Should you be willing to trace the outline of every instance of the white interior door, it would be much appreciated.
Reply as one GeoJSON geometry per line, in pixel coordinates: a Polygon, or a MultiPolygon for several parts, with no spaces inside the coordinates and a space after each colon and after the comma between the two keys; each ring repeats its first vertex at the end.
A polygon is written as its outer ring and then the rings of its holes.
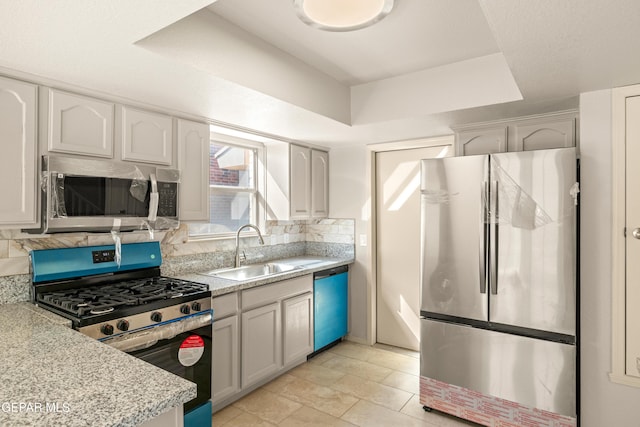
{"type": "Polygon", "coordinates": [[[419,351],[420,335],[419,311],[420,307],[420,159],[447,157],[453,155],[453,147],[449,145],[380,152],[376,153],[376,195],[377,277],[377,342],[419,351]]]}

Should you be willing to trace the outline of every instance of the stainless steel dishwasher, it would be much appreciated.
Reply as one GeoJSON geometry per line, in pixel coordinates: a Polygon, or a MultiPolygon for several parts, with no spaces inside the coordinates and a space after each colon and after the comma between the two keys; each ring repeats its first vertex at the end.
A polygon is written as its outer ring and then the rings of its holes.
{"type": "Polygon", "coordinates": [[[345,265],[314,273],[314,352],[318,352],[342,339],[348,333],[348,266],[345,265]]]}

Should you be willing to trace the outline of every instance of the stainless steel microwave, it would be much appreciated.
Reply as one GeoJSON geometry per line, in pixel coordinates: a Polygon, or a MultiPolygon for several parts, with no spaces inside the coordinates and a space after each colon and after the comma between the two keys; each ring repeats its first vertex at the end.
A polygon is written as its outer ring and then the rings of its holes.
{"type": "Polygon", "coordinates": [[[44,233],[94,231],[101,232],[143,229],[160,230],[178,227],[178,208],[180,171],[173,169],[161,168],[153,166],[107,160],[84,159],[62,156],[43,156],[42,161],[41,187],[42,191],[42,219],[40,229],[24,230],[33,233],[44,233]]]}

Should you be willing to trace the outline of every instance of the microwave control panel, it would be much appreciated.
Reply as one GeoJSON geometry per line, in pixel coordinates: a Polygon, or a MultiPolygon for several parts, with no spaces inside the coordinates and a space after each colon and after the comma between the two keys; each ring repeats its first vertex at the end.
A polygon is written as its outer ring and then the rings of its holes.
{"type": "Polygon", "coordinates": [[[171,182],[158,182],[158,210],[157,215],[164,217],[177,217],[177,212],[178,184],[171,182]]]}

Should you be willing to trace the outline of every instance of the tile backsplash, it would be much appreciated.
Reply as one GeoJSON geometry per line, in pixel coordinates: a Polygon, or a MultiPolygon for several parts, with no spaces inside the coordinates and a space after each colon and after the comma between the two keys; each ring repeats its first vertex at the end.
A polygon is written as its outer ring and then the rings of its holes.
{"type": "MultiPolygon", "coordinates": [[[[240,249],[245,253],[248,263],[301,255],[354,256],[355,221],[351,219],[313,219],[290,221],[267,221],[263,235],[265,242],[264,246],[260,245],[255,237],[241,237],[240,249]]],[[[30,275],[29,264],[29,252],[32,250],[84,246],[109,245],[114,243],[110,233],[72,233],[45,235],[31,235],[15,230],[0,230],[0,304],[29,300],[30,275]]],[[[129,232],[120,234],[122,243],[130,243],[153,240],[160,241],[163,256],[162,275],[175,275],[232,266],[235,253],[235,239],[203,240],[188,240],[187,224],[182,224],[178,229],[164,232],[155,232],[152,239],[148,232],[129,232]]]]}

